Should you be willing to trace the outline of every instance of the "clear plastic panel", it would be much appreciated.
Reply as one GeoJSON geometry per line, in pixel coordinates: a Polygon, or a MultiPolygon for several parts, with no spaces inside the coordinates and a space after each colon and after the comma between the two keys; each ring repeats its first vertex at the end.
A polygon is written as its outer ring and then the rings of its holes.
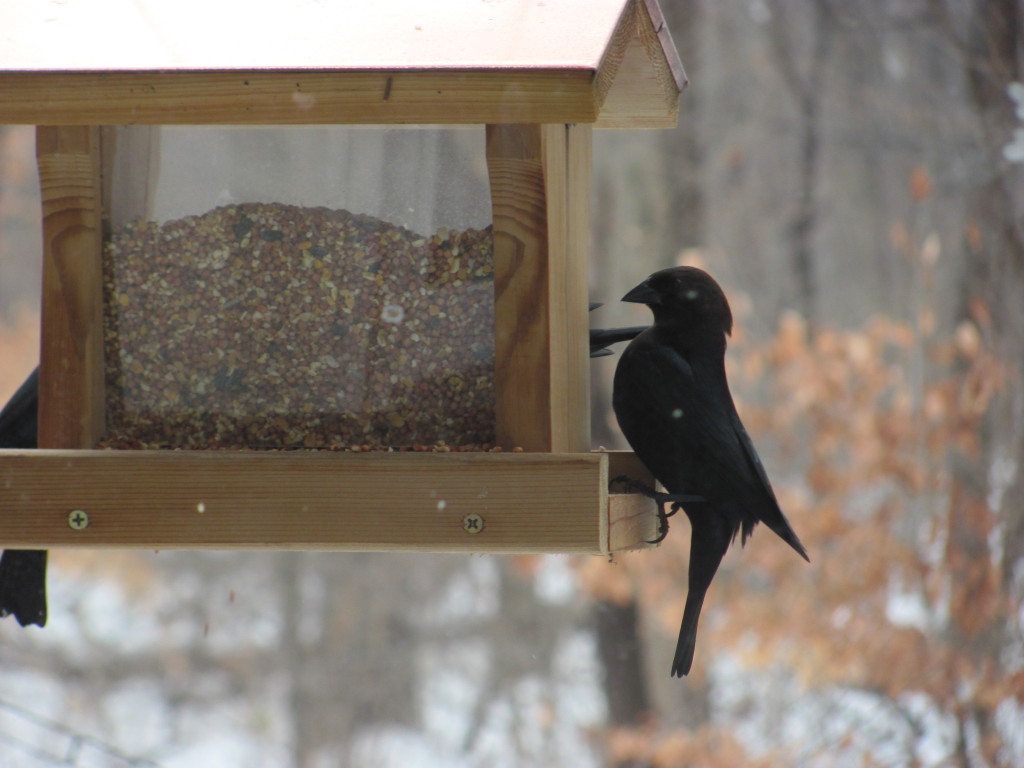
{"type": "Polygon", "coordinates": [[[443,442],[453,447],[494,442],[492,239],[482,131],[429,129],[301,128],[131,128],[118,130],[110,173],[114,180],[104,264],[108,444],[118,447],[409,447],[443,442]]]}

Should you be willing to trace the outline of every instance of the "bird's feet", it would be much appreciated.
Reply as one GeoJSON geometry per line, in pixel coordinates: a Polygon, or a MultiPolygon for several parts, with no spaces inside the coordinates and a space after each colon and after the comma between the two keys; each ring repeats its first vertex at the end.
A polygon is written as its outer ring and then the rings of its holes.
{"type": "Polygon", "coordinates": [[[683,508],[683,503],[704,502],[704,497],[698,495],[678,494],[673,494],[661,492],[639,481],[625,475],[621,475],[611,480],[611,485],[622,484],[630,491],[634,491],[654,500],[658,506],[658,517],[659,523],[657,539],[648,541],[649,544],[657,544],[664,540],[667,535],[669,528],[668,518],[674,515],[683,508]],[[666,512],[664,507],[671,503],[670,511],[666,512]]]}
{"type": "Polygon", "coordinates": [[[666,512],[663,503],[658,503],[658,536],[653,540],[647,540],[647,544],[655,545],[660,544],[667,536],[669,529],[669,525],[668,518],[672,516],[682,509],[682,505],[678,503],[673,503],[670,509],[670,511],[666,512]]]}

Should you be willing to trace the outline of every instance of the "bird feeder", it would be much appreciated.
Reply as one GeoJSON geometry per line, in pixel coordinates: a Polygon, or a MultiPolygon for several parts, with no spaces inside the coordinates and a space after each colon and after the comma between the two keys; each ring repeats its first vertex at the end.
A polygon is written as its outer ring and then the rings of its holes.
{"type": "MultiPolygon", "coordinates": [[[[0,11],[0,122],[36,125],[44,242],[38,451],[0,451],[0,544],[10,547],[283,548],[522,552],[607,552],[639,546],[655,535],[654,503],[635,494],[609,494],[609,478],[624,472],[643,478],[632,454],[589,450],[587,245],[592,128],[673,128],[685,77],[655,0],[561,0],[553,2],[310,3],[270,8],[250,4],[106,0],[99,4],[29,4],[0,11]],[[381,172],[362,175],[393,201],[405,190],[455,188],[484,207],[484,221],[439,221],[420,232],[383,212],[355,210],[336,202],[329,186],[340,164],[374,161],[363,146],[384,147],[381,172]],[[455,130],[478,154],[454,162],[432,152],[434,136],[455,130]],[[255,194],[205,175],[225,163],[230,179],[255,173],[261,185],[255,194]],[[423,184],[412,172],[430,166],[445,178],[423,184]],[[310,145],[340,149],[310,157],[310,145]],[[235,150],[256,146],[255,160],[235,150]]],[[[415,199],[390,207],[400,213],[427,205],[415,199]]]]}

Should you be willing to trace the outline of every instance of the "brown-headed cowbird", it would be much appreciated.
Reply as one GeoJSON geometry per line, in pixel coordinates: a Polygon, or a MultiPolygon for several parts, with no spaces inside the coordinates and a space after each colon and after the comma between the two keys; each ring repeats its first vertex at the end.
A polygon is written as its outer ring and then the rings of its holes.
{"type": "MultiPolygon", "coordinates": [[[[47,617],[46,580],[47,551],[43,550],[6,550],[0,557],[0,618],[13,614],[22,627],[33,623],[44,627],[47,617]]],[[[0,413],[0,448],[37,448],[38,369],[36,369],[15,393],[0,413]]]]}
{"type": "Polygon", "coordinates": [[[763,522],[807,560],[806,551],[781,511],[763,466],[737,414],[727,383],[724,361],[727,335],[731,335],[732,315],[723,290],[706,272],[693,267],[675,267],[656,272],[624,296],[623,301],[646,304],[654,313],[654,325],[636,337],[622,353],[614,376],[613,407],[623,434],[646,467],[671,495],[692,494],[703,499],[702,503],[679,503],[692,524],[688,592],[671,675],[683,677],[691,670],[699,616],[708,587],[729,545],[741,528],[743,544],[758,522],[763,522]]]}

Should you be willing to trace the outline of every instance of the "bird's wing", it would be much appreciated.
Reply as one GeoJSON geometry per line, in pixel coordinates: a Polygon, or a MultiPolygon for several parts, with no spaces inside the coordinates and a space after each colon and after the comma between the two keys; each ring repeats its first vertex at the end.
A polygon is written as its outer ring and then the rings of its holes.
{"type": "Polygon", "coordinates": [[[728,445],[735,442],[727,412],[716,401],[709,383],[702,380],[700,373],[684,356],[669,346],[654,342],[649,334],[642,334],[624,351],[615,374],[613,405],[622,431],[640,459],[661,483],[672,493],[690,493],[705,495],[697,486],[707,487],[708,478],[703,470],[712,465],[721,465],[722,473],[729,473],[728,445]]]}
{"type": "Polygon", "coordinates": [[[761,507],[759,517],[763,522],[792,547],[809,563],[809,558],[804,547],[795,533],[778,504],[765,469],[750,438],[733,407],[732,412],[733,428],[745,456],[748,466],[760,480],[761,484],[771,499],[772,503],[761,507]]]}
{"type": "Polygon", "coordinates": [[[756,519],[764,522],[806,559],[806,552],[779,508],[765,471],[751,441],[737,415],[724,376],[699,363],[693,363],[669,345],[655,343],[651,336],[642,335],[625,350],[616,372],[613,405],[623,433],[642,462],[670,492],[702,495],[728,516],[749,535],[756,519]]]}

